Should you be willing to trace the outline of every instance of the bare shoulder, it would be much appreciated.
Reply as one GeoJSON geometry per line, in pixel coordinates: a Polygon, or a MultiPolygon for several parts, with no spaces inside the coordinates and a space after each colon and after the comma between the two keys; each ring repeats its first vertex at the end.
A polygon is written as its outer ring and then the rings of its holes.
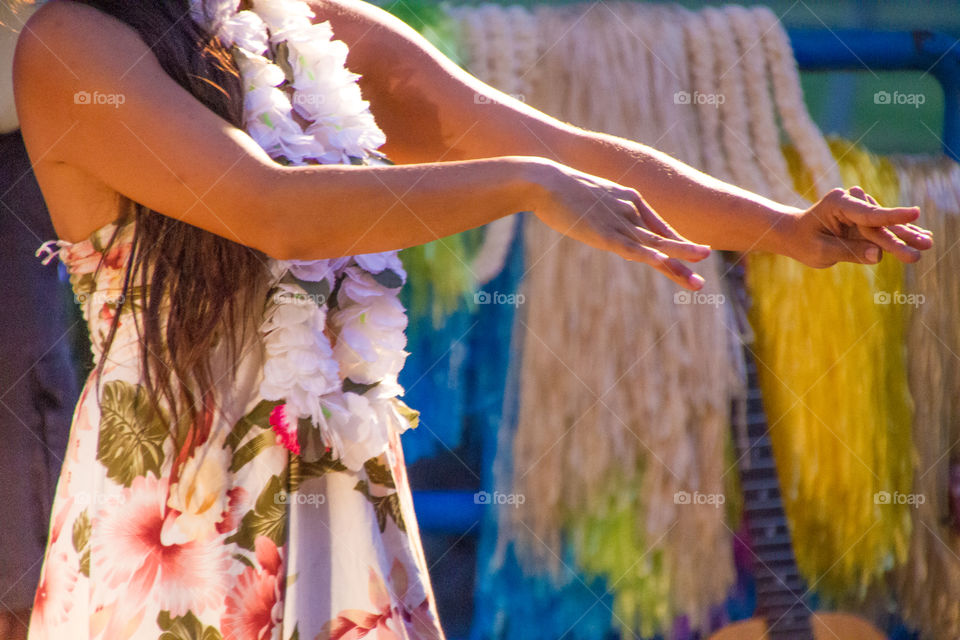
{"type": "Polygon", "coordinates": [[[116,90],[134,63],[144,65],[157,64],[146,45],[134,30],[112,17],[92,7],[67,0],[55,0],[41,7],[25,24],[14,55],[13,81],[17,108],[25,135],[35,143],[51,142],[50,137],[58,138],[65,132],[52,125],[78,121],[83,114],[76,110],[84,101],[77,98],[87,92],[116,90]]]}
{"type": "Polygon", "coordinates": [[[68,0],[54,0],[40,7],[25,24],[19,40],[15,59],[19,65],[50,61],[49,57],[59,58],[62,65],[67,66],[78,58],[78,48],[84,50],[105,45],[110,37],[118,40],[110,44],[122,46],[144,46],[134,31],[119,21],[93,7],[68,0]]]}
{"type": "Polygon", "coordinates": [[[101,67],[106,60],[120,60],[129,55],[140,55],[148,49],[134,30],[112,17],[92,7],[67,0],[55,0],[44,5],[28,20],[18,41],[14,62],[15,81],[18,88],[28,89],[38,84],[58,82],[63,75],[78,79],[101,67]]]}

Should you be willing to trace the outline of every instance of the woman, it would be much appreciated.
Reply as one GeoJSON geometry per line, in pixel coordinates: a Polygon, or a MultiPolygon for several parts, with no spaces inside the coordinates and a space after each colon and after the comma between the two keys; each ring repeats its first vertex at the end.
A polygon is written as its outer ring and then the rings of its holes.
{"type": "Polygon", "coordinates": [[[808,210],[793,209],[711,178],[647,146],[565,125],[469,77],[403,24],[371,6],[351,0],[322,0],[307,7],[295,0],[260,0],[237,3],[178,0],[55,0],[32,17],[18,47],[14,79],[24,135],[92,333],[99,362],[78,405],[31,626],[33,638],[194,637],[255,638],[442,638],[413,513],[398,436],[413,418],[397,397],[405,321],[394,294],[405,277],[394,252],[528,209],[558,232],[657,269],[684,287],[698,290],[704,282],[686,263],[705,259],[711,249],[776,251],[818,268],[840,261],[877,262],[883,250],[909,263],[933,243],[928,232],[914,225],[917,208],[880,208],[862,189],[834,190],[808,210]],[[341,64],[347,53],[376,123],[341,64]]]}

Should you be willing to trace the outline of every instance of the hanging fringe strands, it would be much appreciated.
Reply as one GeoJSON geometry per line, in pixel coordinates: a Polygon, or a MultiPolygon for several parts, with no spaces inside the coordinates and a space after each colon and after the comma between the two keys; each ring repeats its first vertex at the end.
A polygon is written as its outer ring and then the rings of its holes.
{"type": "MultiPolygon", "coordinates": [[[[403,293],[412,318],[430,316],[433,329],[440,329],[452,313],[470,303],[471,295],[477,287],[493,279],[502,271],[516,225],[516,217],[510,216],[488,224],[481,230],[472,230],[404,250],[400,255],[411,280],[403,293]]],[[[462,61],[461,41],[463,37],[458,23],[438,6],[395,2],[387,8],[416,29],[447,56],[458,63],[462,61]]],[[[498,80],[510,82],[518,97],[522,98],[523,82],[513,80],[521,70],[529,68],[535,58],[535,42],[531,36],[533,29],[532,17],[521,11],[522,15],[510,15],[508,20],[500,20],[495,33],[498,46],[505,44],[511,48],[511,65],[499,69],[498,80]]],[[[470,46],[486,41],[470,41],[470,46]]]]}
{"type": "Polygon", "coordinates": [[[960,531],[957,527],[957,468],[960,452],[960,369],[957,362],[960,346],[960,287],[957,282],[960,269],[960,165],[946,157],[894,156],[892,160],[899,176],[902,204],[921,206],[923,226],[933,231],[936,243],[922,262],[907,267],[904,303],[912,310],[907,335],[908,372],[911,391],[917,399],[913,415],[913,438],[918,454],[913,493],[923,498],[910,512],[914,528],[907,562],[896,575],[897,596],[906,620],[933,640],[954,640],[960,636],[960,531]]]}
{"type": "MultiPolygon", "coordinates": [[[[756,354],[785,506],[791,525],[798,565],[810,584],[825,596],[842,600],[863,598],[870,586],[880,581],[886,572],[905,559],[910,531],[910,506],[883,497],[909,494],[912,482],[911,401],[907,385],[904,348],[907,307],[884,302],[903,289],[903,266],[889,257],[876,266],[843,263],[826,270],[811,269],[782,256],[757,254],[750,256],[747,274],[752,300],[751,321],[757,335],[756,354]]],[[[860,185],[883,205],[892,206],[899,201],[897,176],[890,162],[872,155],[845,141],[832,139],[830,146],[846,186],[860,185]]],[[[798,191],[804,194],[816,188],[810,171],[804,168],[793,150],[787,150],[798,191]]]]}
{"type": "Polygon", "coordinates": [[[483,232],[475,229],[403,250],[399,255],[411,280],[401,295],[413,318],[430,318],[432,323],[423,330],[440,329],[449,316],[459,308],[472,302],[472,294],[479,283],[471,259],[479,253],[478,247],[483,241],[483,232]]]}
{"type": "MultiPolygon", "coordinates": [[[[838,169],[824,138],[806,109],[799,77],[799,72],[786,31],[774,13],[766,7],[756,7],[752,10],[757,21],[756,28],[761,34],[763,51],[769,70],[776,110],[782,128],[787,138],[795,147],[811,175],[810,186],[799,193],[808,200],[816,200],[818,196],[842,184],[838,169]]],[[[779,138],[775,137],[762,140],[767,146],[779,138]]],[[[779,164],[766,166],[767,170],[779,169],[779,164]]],[[[788,178],[787,184],[793,184],[788,178]]]]}
{"type": "MultiPolygon", "coordinates": [[[[538,58],[535,21],[531,13],[519,7],[501,9],[494,7],[481,7],[475,10],[449,9],[449,15],[459,27],[459,34],[467,50],[472,52],[466,66],[473,74],[518,100],[525,101],[529,91],[528,72],[532,70],[538,58]]],[[[507,216],[486,225],[483,242],[473,260],[471,271],[477,284],[481,285],[493,279],[502,271],[517,224],[517,216],[507,216]]]]}
{"type": "MultiPolygon", "coordinates": [[[[711,603],[720,602],[731,580],[730,532],[722,509],[702,510],[678,504],[682,492],[720,493],[736,473],[726,459],[728,399],[738,389],[728,305],[682,305],[684,295],[658,274],[589,250],[532,220],[524,230],[527,264],[518,427],[512,444],[513,470],[498,479],[500,489],[525,494],[526,503],[501,517],[501,550],[512,540],[522,563],[532,572],[557,570],[571,544],[578,569],[606,578],[614,595],[613,613],[625,636],[667,630],[676,616],[687,615],[693,628],[703,625],[711,603]]],[[[804,207],[834,186],[860,184],[886,205],[899,201],[893,166],[841,141],[825,141],[804,107],[799,75],[786,33],[770,9],[730,6],[693,12],[671,5],[607,3],[600,5],[537,7],[533,12],[489,6],[454,10],[465,37],[467,66],[481,78],[568,122],[645,142],[715,176],[791,205],[804,207]],[[531,23],[536,27],[532,72],[510,61],[509,25],[531,23]]],[[[819,272],[782,257],[755,255],[748,268],[762,382],[801,570],[826,595],[859,597],[905,557],[911,526],[905,505],[881,504],[883,493],[908,492],[911,485],[910,403],[903,350],[907,316],[904,306],[875,302],[875,294],[903,291],[903,267],[889,258],[877,266],[843,265],[819,272]]],[[[702,268],[709,285],[718,286],[722,267],[711,259],[702,268]]]]}
{"type": "MultiPolygon", "coordinates": [[[[714,603],[722,601],[732,580],[731,534],[717,505],[678,505],[677,494],[723,495],[727,400],[736,378],[730,368],[725,304],[685,305],[673,285],[657,274],[579,245],[533,220],[525,229],[528,271],[524,291],[526,296],[519,429],[514,444],[514,475],[501,483],[528,498],[513,518],[500,522],[528,567],[557,569],[566,539],[573,543],[577,564],[592,574],[606,576],[614,586],[614,615],[626,635],[668,628],[676,614],[687,613],[698,626],[714,603]]],[[[536,8],[534,15],[542,55],[525,89],[495,75],[508,64],[510,49],[504,42],[494,46],[494,31],[518,11],[491,7],[456,10],[468,47],[468,69],[505,91],[523,93],[528,103],[576,124],[644,141],[697,165],[701,162],[696,131],[696,107],[674,96],[690,87],[680,8],[612,3],[584,14],[581,8],[536,8]]],[[[709,283],[718,287],[720,265],[713,259],[703,266],[709,283]]],[[[718,290],[700,292],[719,300],[718,290]]]]}

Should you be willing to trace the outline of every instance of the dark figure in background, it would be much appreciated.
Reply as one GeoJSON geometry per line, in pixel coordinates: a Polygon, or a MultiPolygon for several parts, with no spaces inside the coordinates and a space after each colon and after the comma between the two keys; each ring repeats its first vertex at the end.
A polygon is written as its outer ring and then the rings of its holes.
{"type": "Polygon", "coordinates": [[[67,441],[72,411],[77,399],[77,386],[70,348],[72,319],[68,319],[65,284],[60,282],[55,265],[43,266],[34,254],[41,243],[56,236],[34,175],[16,122],[11,81],[13,43],[26,15],[14,15],[5,1],[0,6],[0,198],[0,443],[0,566],[0,640],[25,639],[30,610],[40,574],[52,500],[67,441]]]}

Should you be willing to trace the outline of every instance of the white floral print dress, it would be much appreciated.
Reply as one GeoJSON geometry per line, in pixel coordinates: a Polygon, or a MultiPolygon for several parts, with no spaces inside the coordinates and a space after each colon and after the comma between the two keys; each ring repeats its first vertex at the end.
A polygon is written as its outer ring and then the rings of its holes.
{"type": "Polygon", "coordinates": [[[414,514],[398,434],[391,433],[389,449],[352,472],[313,438],[305,438],[300,455],[290,452],[268,419],[280,402],[263,400],[258,393],[263,379],[262,349],[246,349],[238,368],[217,371],[221,408],[174,436],[169,426],[173,420],[152,410],[142,386],[139,342],[129,314],[141,297],[135,288],[125,301],[119,299],[134,226],[104,226],[83,243],[65,244],[59,255],[69,269],[72,285],[84,312],[97,359],[114,314],[121,313],[118,332],[100,376],[91,374],[75,412],[69,444],[54,503],[47,551],[30,624],[31,640],[170,640],[443,639],[414,514]],[[114,232],[118,238],[103,252],[114,232]]]}

